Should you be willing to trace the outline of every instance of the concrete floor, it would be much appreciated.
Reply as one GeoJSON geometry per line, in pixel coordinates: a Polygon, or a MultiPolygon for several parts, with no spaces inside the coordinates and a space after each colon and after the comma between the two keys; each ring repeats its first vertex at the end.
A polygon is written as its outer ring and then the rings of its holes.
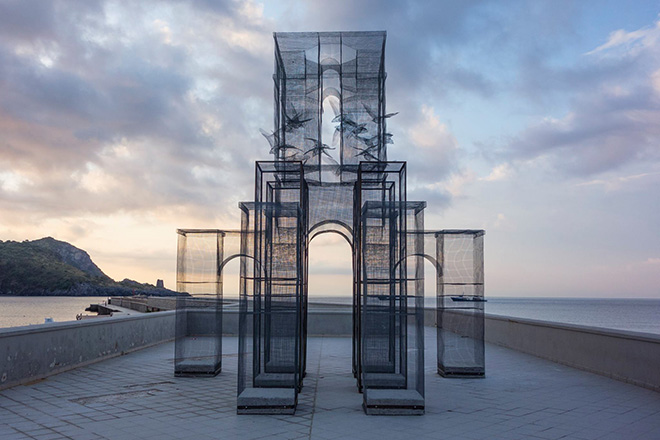
{"type": "Polygon", "coordinates": [[[173,343],[168,343],[54,376],[42,381],[0,392],[0,439],[218,439],[299,438],[331,439],[336,438],[371,439],[537,439],[660,439],[660,393],[619,382],[499,347],[486,345],[486,379],[446,379],[435,374],[435,332],[428,329],[426,343],[426,414],[422,416],[366,416],[361,407],[362,400],[350,371],[351,342],[349,338],[312,338],[309,343],[308,373],[295,416],[236,416],[236,337],[224,340],[223,372],[215,378],[174,378],[173,373],[173,343]]]}

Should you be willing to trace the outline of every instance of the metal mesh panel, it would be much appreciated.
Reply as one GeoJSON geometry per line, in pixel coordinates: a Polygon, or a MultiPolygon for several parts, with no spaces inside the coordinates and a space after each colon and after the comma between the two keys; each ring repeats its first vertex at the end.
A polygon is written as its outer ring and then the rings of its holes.
{"type": "Polygon", "coordinates": [[[438,372],[444,376],[483,376],[485,372],[484,341],[484,311],[483,230],[445,230],[437,232],[437,254],[442,270],[440,278],[437,315],[438,347],[438,372]]]}
{"type": "Polygon", "coordinates": [[[256,173],[255,203],[242,203],[242,231],[252,237],[253,250],[249,254],[254,261],[251,288],[242,289],[240,301],[239,338],[238,411],[255,413],[288,410],[294,411],[304,372],[305,342],[304,326],[305,306],[304,300],[306,257],[306,210],[300,208],[307,205],[307,190],[300,162],[257,162],[256,173]],[[274,396],[278,396],[282,404],[273,404],[274,396]]]}
{"type": "MultiPolygon", "coordinates": [[[[255,191],[255,202],[259,212],[273,215],[272,220],[266,215],[258,215],[255,220],[255,256],[264,264],[265,280],[264,289],[265,307],[274,307],[274,311],[281,311],[283,307],[287,309],[295,305],[298,320],[295,324],[296,350],[296,372],[297,388],[301,388],[306,366],[306,314],[307,306],[306,283],[308,212],[308,187],[304,176],[303,165],[300,161],[281,162],[269,162],[261,161],[256,163],[256,178],[258,186],[255,191]],[[290,215],[293,209],[299,209],[300,213],[295,216],[290,215]],[[290,303],[295,295],[298,302],[290,303]]],[[[281,369],[278,364],[285,353],[292,354],[284,348],[280,332],[293,330],[292,323],[284,317],[284,311],[268,319],[266,332],[261,336],[267,338],[267,347],[272,353],[272,360],[269,364],[269,368],[281,369]]],[[[286,362],[295,362],[293,358],[286,362]]]]}
{"type": "Polygon", "coordinates": [[[305,33],[275,33],[275,72],[273,77],[275,84],[275,128],[273,133],[266,136],[271,144],[271,150],[276,160],[301,160],[305,165],[305,178],[310,182],[355,181],[359,161],[386,161],[386,144],[391,142],[391,135],[386,132],[386,120],[390,115],[385,115],[385,83],[384,58],[385,32],[309,32],[305,33]],[[323,125],[331,125],[335,132],[331,139],[323,138],[323,125]],[[324,114],[323,105],[327,98],[331,98],[332,114],[324,114]]]}
{"type": "Polygon", "coordinates": [[[399,216],[389,219],[389,215],[397,211],[390,206],[403,206],[406,201],[406,167],[404,162],[362,162],[358,168],[358,177],[355,185],[353,207],[354,212],[353,216],[354,244],[353,259],[355,280],[354,284],[353,301],[353,371],[358,383],[358,388],[362,389],[362,372],[361,363],[363,358],[361,345],[363,341],[361,329],[364,315],[362,311],[363,303],[363,265],[365,260],[369,261],[373,258],[381,259],[381,264],[375,259],[371,271],[380,271],[383,279],[389,279],[389,274],[382,274],[386,270],[382,259],[392,260],[396,261],[394,253],[403,251],[396,247],[396,239],[387,245],[383,241],[380,245],[380,249],[385,254],[379,255],[379,246],[375,241],[366,249],[362,249],[366,239],[362,237],[366,227],[363,207],[370,203],[374,203],[373,216],[374,235],[379,225],[391,229],[392,234],[405,233],[405,224],[403,216],[399,216]],[[380,214],[385,216],[378,219],[378,203],[387,208],[381,210],[380,214]],[[386,217],[393,222],[386,225],[386,217]],[[395,245],[391,248],[387,246],[395,245]]]}
{"type": "Polygon", "coordinates": [[[361,218],[361,294],[362,304],[360,329],[361,333],[361,371],[365,410],[369,413],[378,413],[382,407],[396,408],[414,413],[423,412],[424,404],[423,281],[423,238],[414,232],[423,231],[423,211],[426,202],[398,202],[366,201],[363,207],[361,218]]]}
{"type": "Polygon", "coordinates": [[[175,355],[174,368],[176,376],[192,375],[211,376],[218,374],[221,368],[222,342],[222,281],[219,270],[219,265],[223,258],[223,232],[216,230],[178,230],[177,283],[177,292],[175,334],[175,355]]]}

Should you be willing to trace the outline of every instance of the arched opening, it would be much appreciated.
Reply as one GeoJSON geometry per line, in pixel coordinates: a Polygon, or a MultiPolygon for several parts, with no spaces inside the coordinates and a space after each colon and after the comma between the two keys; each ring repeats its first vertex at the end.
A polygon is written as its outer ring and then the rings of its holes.
{"type": "Polygon", "coordinates": [[[322,101],[321,110],[322,114],[321,119],[322,123],[321,130],[321,145],[323,149],[320,160],[322,165],[330,166],[329,169],[333,172],[322,172],[322,182],[339,181],[338,177],[339,171],[336,167],[340,164],[341,138],[340,133],[337,129],[338,124],[332,121],[341,113],[340,94],[341,87],[339,74],[337,70],[333,68],[325,68],[322,74],[322,101]]]}
{"type": "Polygon", "coordinates": [[[308,285],[308,298],[311,303],[327,302],[350,305],[352,300],[352,283],[353,279],[352,258],[352,251],[345,235],[336,231],[327,230],[314,235],[310,241],[309,250],[308,285]]]}
{"type": "Polygon", "coordinates": [[[223,301],[236,302],[239,300],[240,278],[240,258],[236,255],[228,258],[223,261],[219,268],[222,281],[222,287],[223,301]]]}
{"type": "Polygon", "coordinates": [[[424,304],[425,308],[435,308],[437,304],[437,289],[439,273],[436,265],[431,262],[429,258],[425,258],[424,263],[424,304]]]}
{"type": "MultiPolygon", "coordinates": [[[[351,335],[353,323],[352,316],[353,270],[352,265],[352,248],[349,239],[338,225],[326,224],[322,227],[315,229],[315,233],[310,233],[310,238],[308,250],[308,331],[310,335],[327,333],[328,324],[332,326],[333,334],[351,335]],[[332,319],[328,319],[327,315],[316,315],[316,311],[323,313],[334,309],[332,319]],[[340,306],[327,306],[333,303],[340,306]]],[[[352,382],[352,367],[350,363],[333,365],[331,362],[321,368],[329,368],[318,373],[322,374],[337,374],[352,382]]],[[[350,357],[352,351],[351,338],[341,338],[336,348],[342,352],[340,357],[350,357]]]]}
{"type": "Polygon", "coordinates": [[[330,94],[323,102],[322,107],[323,114],[322,118],[321,137],[322,149],[320,160],[321,165],[325,167],[322,177],[322,181],[327,182],[338,181],[339,172],[338,167],[340,164],[341,137],[336,128],[337,124],[332,122],[335,117],[339,114],[339,99],[330,94]],[[326,168],[329,172],[324,172],[326,168]]]}
{"type": "Polygon", "coordinates": [[[343,222],[336,220],[326,220],[318,223],[312,226],[309,231],[309,238],[310,242],[315,237],[318,235],[328,233],[335,233],[341,235],[351,247],[352,245],[352,228],[351,228],[343,222]]]}
{"type": "MultiPolygon", "coordinates": [[[[249,278],[252,274],[255,266],[257,271],[261,271],[259,262],[251,256],[242,254],[234,254],[226,257],[218,266],[218,271],[221,276],[223,300],[236,301],[240,300],[241,288],[241,279],[240,275],[241,259],[247,259],[247,272],[246,274],[249,278]]],[[[247,294],[251,296],[250,286],[246,286],[242,288],[247,290],[247,294]]]]}
{"type": "MultiPolygon", "coordinates": [[[[423,284],[423,308],[435,308],[437,304],[437,294],[439,279],[441,272],[441,268],[437,260],[433,257],[427,254],[413,254],[406,257],[408,274],[409,279],[415,279],[415,274],[412,269],[415,268],[413,258],[421,258],[423,266],[422,268],[423,284]]],[[[395,271],[403,261],[403,260],[397,263],[394,267],[395,271]]]]}

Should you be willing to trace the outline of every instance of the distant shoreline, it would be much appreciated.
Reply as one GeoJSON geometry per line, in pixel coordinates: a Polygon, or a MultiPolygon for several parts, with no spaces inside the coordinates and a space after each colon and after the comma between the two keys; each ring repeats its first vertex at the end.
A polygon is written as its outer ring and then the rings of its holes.
{"type": "MultiPolygon", "coordinates": [[[[6,294],[0,293],[0,297],[87,297],[120,296],[124,297],[137,296],[137,294],[128,294],[124,295],[120,294],[112,294],[106,295],[102,293],[97,292],[97,293],[79,295],[71,294],[6,294]]],[[[174,295],[146,295],[149,296],[165,296],[163,297],[172,296],[176,296],[174,295]]]]}

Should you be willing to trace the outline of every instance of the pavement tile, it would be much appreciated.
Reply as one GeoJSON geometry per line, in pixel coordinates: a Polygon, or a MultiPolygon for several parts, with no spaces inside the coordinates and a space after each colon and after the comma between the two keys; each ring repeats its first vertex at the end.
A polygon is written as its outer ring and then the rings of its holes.
{"type": "MultiPolygon", "coordinates": [[[[222,346],[230,356],[223,356],[223,372],[215,378],[173,378],[173,343],[167,343],[60,374],[29,386],[20,386],[0,392],[0,439],[53,438],[128,440],[136,438],[171,439],[229,439],[302,438],[327,439],[344,438],[385,440],[390,438],[433,439],[550,439],[571,438],[585,440],[627,438],[660,439],[660,400],[658,393],[491,345],[486,346],[486,379],[445,379],[435,373],[435,350],[426,349],[426,415],[414,417],[366,416],[362,409],[362,395],[357,392],[351,370],[351,341],[347,338],[311,338],[308,347],[308,372],[295,416],[236,416],[236,338],[226,338],[222,346]]],[[[427,347],[435,347],[435,331],[427,329],[427,347]]]]}

